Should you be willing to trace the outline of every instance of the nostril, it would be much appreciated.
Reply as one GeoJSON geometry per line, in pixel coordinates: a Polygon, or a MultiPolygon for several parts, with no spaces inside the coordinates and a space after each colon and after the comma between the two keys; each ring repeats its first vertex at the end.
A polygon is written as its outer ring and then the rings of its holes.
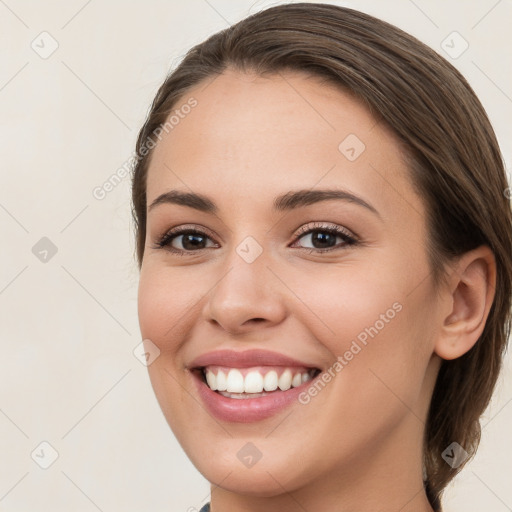
{"type": "Polygon", "coordinates": [[[251,319],[250,319],[245,322],[244,321],[244,325],[254,323],[254,324],[258,324],[265,321],[265,319],[263,318],[253,318],[251,319]]]}

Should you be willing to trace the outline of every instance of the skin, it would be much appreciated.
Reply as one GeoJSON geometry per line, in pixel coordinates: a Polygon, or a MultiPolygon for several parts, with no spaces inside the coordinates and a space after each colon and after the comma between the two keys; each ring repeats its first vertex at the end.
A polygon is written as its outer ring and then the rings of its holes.
{"type": "MultiPolygon", "coordinates": [[[[189,91],[178,106],[194,96],[198,103],[155,147],[147,175],[147,204],[171,189],[208,195],[220,208],[216,215],[175,204],[160,204],[148,212],[146,247],[140,276],[139,317],[142,336],[157,345],[161,354],[148,368],[151,382],[165,417],[190,460],[212,484],[211,511],[289,512],[298,510],[423,512],[432,510],[423,491],[421,457],[426,415],[441,358],[457,358],[471,348],[482,332],[493,297],[495,273],[493,255],[485,246],[468,253],[451,265],[446,283],[435,289],[426,252],[427,231],[425,205],[413,188],[395,136],[350,95],[303,73],[289,72],[265,77],[229,70],[189,91]],[[188,367],[193,358],[211,350],[264,348],[306,361],[326,371],[366,327],[372,326],[396,302],[403,307],[306,406],[299,403],[265,420],[246,424],[219,421],[210,415],[201,402],[188,367]],[[348,201],[328,200],[285,212],[272,211],[273,197],[295,189],[342,188],[368,201],[380,214],[348,201]],[[206,248],[180,256],[155,245],[170,228],[187,224],[207,233],[206,248]],[[323,253],[307,252],[316,247],[310,235],[296,236],[300,227],[317,222],[345,228],[355,235],[359,243],[345,246],[339,237],[333,250],[323,253]],[[337,147],[350,134],[354,134],[367,146],[357,159],[350,162],[337,147]],[[253,263],[246,263],[235,250],[246,236],[254,237],[263,251],[253,263]],[[263,454],[255,465],[247,469],[236,454],[249,441],[263,454]]],[[[185,250],[180,235],[172,241],[175,248],[185,250]]]]}

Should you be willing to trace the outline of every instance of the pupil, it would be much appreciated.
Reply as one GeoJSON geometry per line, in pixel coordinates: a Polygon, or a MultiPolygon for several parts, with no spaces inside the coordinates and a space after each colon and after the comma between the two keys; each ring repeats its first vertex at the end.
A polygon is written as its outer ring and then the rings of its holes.
{"type": "Polygon", "coordinates": [[[183,247],[186,249],[203,248],[205,247],[201,247],[201,243],[204,243],[204,238],[202,235],[194,234],[189,234],[187,235],[183,235],[183,247]]]}
{"type": "Polygon", "coordinates": [[[331,247],[334,245],[328,243],[329,241],[331,242],[335,242],[335,238],[333,234],[329,233],[325,233],[318,232],[320,233],[313,234],[312,238],[313,242],[316,248],[322,248],[331,247]],[[316,247],[315,242],[319,242],[320,243],[320,247],[316,247]],[[327,242],[327,245],[325,245],[326,243],[327,242]]]}

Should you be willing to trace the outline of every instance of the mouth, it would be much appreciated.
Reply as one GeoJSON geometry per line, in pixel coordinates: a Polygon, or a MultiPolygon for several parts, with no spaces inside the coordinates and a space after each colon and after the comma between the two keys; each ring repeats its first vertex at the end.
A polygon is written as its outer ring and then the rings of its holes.
{"type": "Polygon", "coordinates": [[[234,399],[253,399],[286,392],[293,388],[302,387],[319,375],[322,371],[317,368],[306,367],[260,366],[239,368],[214,365],[195,368],[191,372],[212,391],[227,398],[234,399]]]}
{"type": "Polygon", "coordinates": [[[322,370],[318,367],[281,353],[259,349],[240,351],[223,349],[200,355],[187,366],[199,398],[205,409],[218,419],[226,422],[245,423],[262,421],[282,412],[287,408],[301,404],[300,397],[306,388],[315,384],[322,370]]]}

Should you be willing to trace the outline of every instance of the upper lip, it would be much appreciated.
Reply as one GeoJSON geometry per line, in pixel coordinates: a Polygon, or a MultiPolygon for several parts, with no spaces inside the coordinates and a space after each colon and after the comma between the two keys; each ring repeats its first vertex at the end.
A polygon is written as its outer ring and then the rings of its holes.
{"type": "Polygon", "coordinates": [[[258,366],[279,366],[296,367],[319,368],[309,363],[303,362],[276,352],[260,349],[254,349],[239,351],[225,349],[209,352],[201,355],[193,360],[188,366],[193,369],[200,368],[212,365],[240,368],[246,368],[258,366]]]}

